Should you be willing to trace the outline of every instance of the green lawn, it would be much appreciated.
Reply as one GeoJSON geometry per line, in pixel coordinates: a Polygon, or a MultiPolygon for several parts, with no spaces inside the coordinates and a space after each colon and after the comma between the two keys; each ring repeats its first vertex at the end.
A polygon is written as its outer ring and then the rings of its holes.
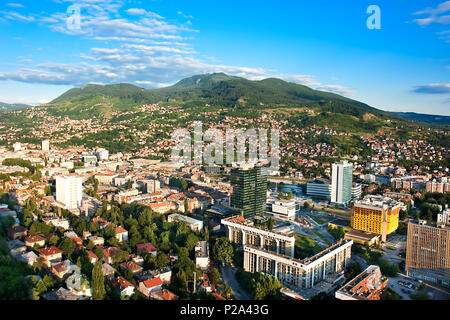
{"type": "Polygon", "coordinates": [[[303,259],[312,256],[317,253],[323,250],[314,240],[308,237],[303,235],[298,234],[294,237],[296,238],[295,245],[295,257],[299,259],[303,259]]]}

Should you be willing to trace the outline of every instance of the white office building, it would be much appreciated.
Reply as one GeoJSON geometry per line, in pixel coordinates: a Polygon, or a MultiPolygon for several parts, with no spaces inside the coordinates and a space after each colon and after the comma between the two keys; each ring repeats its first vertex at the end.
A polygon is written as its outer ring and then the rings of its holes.
{"type": "Polygon", "coordinates": [[[82,177],[73,175],[66,176],[56,176],[56,201],[61,204],[64,208],[69,210],[74,209],[81,207],[82,195],[82,177]]]}
{"type": "Polygon", "coordinates": [[[272,212],[275,214],[284,218],[289,218],[287,219],[295,218],[296,211],[295,200],[275,200],[275,201],[272,205],[272,212]]]}
{"type": "Polygon", "coordinates": [[[352,175],[353,165],[344,160],[339,163],[334,163],[332,166],[332,173],[331,196],[331,203],[341,205],[349,205],[352,197],[352,175]]]}

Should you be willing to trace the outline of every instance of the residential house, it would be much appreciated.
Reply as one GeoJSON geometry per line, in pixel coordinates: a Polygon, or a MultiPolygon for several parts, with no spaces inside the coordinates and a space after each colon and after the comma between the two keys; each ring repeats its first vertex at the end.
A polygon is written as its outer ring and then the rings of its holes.
{"type": "Polygon", "coordinates": [[[39,235],[33,235],[35,236],[30,236],[25,238],[25,245],[28,247],[32,248],[36,245],[39,247],[41,247],[45,246],[45,238],[39,235]]]}
{"type": "Polygon", "coordinates": [[[142,256],[131,254],[133,255],[130,255],[131,260],[134,262],[138,265],[142,267],[144,266],[144,260],[142,256]]]}
{"type": "Polygon", "coordinates": [[[178,300],[179,298],[179,297],[170,291],[166,289],[162,289],[157,291],[151,292],[151,298],[157,300],[163,300],[167,301],[174,300],[178,300]]]}
{"type": "Polygon", "coordinates": [[[71,274],[75,272],[76,273],[80,273],[80,268],[67,259],[61,262],[54,264],[51,269],[53,274],[60,280],[64,279],[66,276],[71,274]]]}
{"type": "Polygon", "coordinates": [[[134,262],[132,261],[127,261],[129,262],[124,262],[120,264],[120,268],[122,272],[127,270],[130,271],[135,275],[139,276],[139,275],[143,270],[143,268],[134,262]]]}
{"type": "Polygon", "coordinates": [[[103,263],[102,268],[102,270],[104,277],[110,280],[113,278],[116,271],[112,266],[106,263],[103,263]]]}
{"type": "Polygon", "coordinates": [[[27,228],[24,227],[19,225],[15,225],[10,228],[7,229],[7,234],[9,238],[9,239],[13,240],[18,239],[22,239],[26,236],[28,231],[27,228]]]}
{"type": "Polygon", "coordinates": [[[17,239],[16,240],[12,240],[7,243],[9,249],[12,256],[21,254],[27,250],[26,246],[25,246],[24,242],[21,241],[17,239]]]}
{"type": "Polygon", "coordinates": [[[100,246],[104,245],[104,238],[95,236],[92,236],[88,238],[90,242],[91,241],[94,245],[95,246],[100,246]]]}
{"type": "Polygon", "coordinates": [[[31,252],[26,252],[19,255],[15,256],[16,259],[20,261],[26,262],[28,265],[33,266],[36,261],[37,261],[38,257],[34,252],[30,251],[31,252]]]}
{"type": "Polygon", "coordinates": [[[117,290],[121,297],[128,297],[134,294],[135,287],[128,281],[124,278],[120,276],[119,277],[111,279],[110,282],[115,289],[117,290]]]}
{"type": "Polygon", "coordinates": [[[112,255],[116,252],[120,250],[116,247],[109,247],[103,250],[103,257],[104,261],[108,263],[109,264],[113,263],[112,255]]]}
{"type": "Polygon", "coordinates": [[[62,288],[56,289],[44,295],[45,299],[48,300],[80,300],[80,297],[69,290],[61,287],[62,288]]]}
{"type": "Polygon", "coordinates": [[[149,242],[147,243],[136,244],[136,247],[138,252],[142,252],[149,253],[155,256],[157,255],[157,249],[149,242]]]}
{"type": "Polygon", "coordinates": [[[128,240],[128,231],[123,228],[124,227],[118,226],[115,230],[116,234],[116,238],[117,238],[119,242],[126,241],[128,240]]]}
{"type": "Polygon", "coordinates": [[[96,255],[91,251],[90,250],[88,251],[87,252],[89,260],[92,264],[96,264],[95,263],[98,259],[97,255],[96,255]]]}
{"type": "Polygon", "coordinates": [[[43,248],[39,248],[37,251],[39,252],[39,256],[43,259],[47,267],[51,267],[53,263],[54,264],[61,262],[62,256],[63,251],[58,248],[54,246],[50,246],[50,247],[43,248]]]}
{"type": "Polygon", "coordinates": [[[141,293],[147,297],[150,297],[151,292],[157,291],[162,289],[162,284],[163,284],[162,280],[158,277],[150,279],[149,279],[139,282],[139,289],[138,289],[141,293]]]}

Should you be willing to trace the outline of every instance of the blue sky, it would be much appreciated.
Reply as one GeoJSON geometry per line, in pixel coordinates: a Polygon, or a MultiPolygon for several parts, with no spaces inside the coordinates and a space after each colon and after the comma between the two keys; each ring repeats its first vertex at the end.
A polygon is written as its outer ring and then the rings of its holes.
{"type": "Polygon", "coordinates": [[[450,1],[378,1],[374,0],[342,1],[253,1],[191,1],[165,0],[143,1],[121,0],[45,0],[41,1],[5,0],[0,5],[0,39],[3,45],[0,51],[0,102],[46,103],[72,87],[93,83],[131,83],[148,88],[170,85],[185,77],[201,73],[222,72],[252,79],[277,77],[321,90],[336,92],[384,110],[450,115],[450,1]],[[368,29],[366,22],[372,14],[366,12],[369,5],[378,5],[381,15],[381,29],[368,29]],[[81,9],[79,29],[73,29],[73,16],[67,14],[68,7],[74,4],[81,9]]]}

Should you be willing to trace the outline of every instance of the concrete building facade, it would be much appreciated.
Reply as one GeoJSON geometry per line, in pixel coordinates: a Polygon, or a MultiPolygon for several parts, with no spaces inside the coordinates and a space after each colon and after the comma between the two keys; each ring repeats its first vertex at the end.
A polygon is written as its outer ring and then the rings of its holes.
{"type": "Polygon", "coordinates": [[[242,245],[249,245],[261,248],[268,251],[285,255],[294,258],[295,238],[293,232],[280,232],[273,230],[272,231],[259,227],[254,226],[254,223],[240,216],[234,216],[232,217],[221,220],[221,224],[227,228],[227,235],[230,242],[236,243],[242,245]]]}
{"type": "Polygon", "coordinates": [[[82,177],[74,175],[68,176],[56,176],[56,201],[61,204],[62,204],[64,208],[69,210],[74,209],[81,207],[82,197],[82,177]]]}
{"type": "Polygon", "coordinates": [[[406,260],[405,270],[409,276],[429,282],[435,283],[446,287],[450,287],[450,227],[443,225],[438,226],[432,225],[428,225],[423,219],[418,222],[408,223],[407,239],[406,260]]]}
{"type": "Polygon", "coordinates": [[[300,291],[314,288],[320,282],[330,277],[343,276],[344,269],[350,264],[352,240],[342,240],[337,243],[313,256],[302,260],[295,259],[291,257],[262,248],[250,245],[244,245],[244,270],[248,272],[260,272],[266,275],[274,275],[279,281],[293,290],[300,291]]]}

